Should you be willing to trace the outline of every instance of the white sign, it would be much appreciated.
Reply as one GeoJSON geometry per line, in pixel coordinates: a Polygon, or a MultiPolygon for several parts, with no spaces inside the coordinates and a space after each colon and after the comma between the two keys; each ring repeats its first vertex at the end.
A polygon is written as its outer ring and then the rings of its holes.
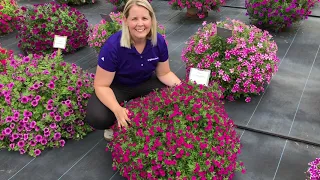
{"type": "Polygon", "coordinates": [[[189,76],[189,80],[192,82],[194,82],[194,81],[198,84],[202,84],[208,86],[210,76],[211,72],[210,70],[206,70],[200,69],[202,70],[195,68],[191,68],[189,76]]]}
{"type": "Polygon", "coordinates": [[[67,40],[67,36],[63,36],[55,35],[54,40],[53,46],[54,48],[65,49],[67,40]]]}

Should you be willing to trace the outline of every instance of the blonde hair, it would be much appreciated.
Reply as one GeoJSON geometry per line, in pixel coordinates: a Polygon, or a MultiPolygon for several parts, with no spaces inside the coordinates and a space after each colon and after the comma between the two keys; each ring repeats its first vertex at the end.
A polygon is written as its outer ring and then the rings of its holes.
{"type": "MultiPolygon", "coordinates": [[[[133,5],[135,5],[146,8],[149,12],[151,19],[152,23],[151,30],[147,36],[147,38],[150,38],[151,40],[152,45],[155,46],[157,43],[157,22],[155,14],[153,9],[151,5],[148,1],[149,0],[129,0],[126,4],[124,8],[123,13],[125,18],[128,18],[129,14],[129,11],[133,5]]],[[[128,26],[127,27],[126,23],[122,23],[122,34],[120,43],[121,47],[131,48],[132,39],[131,38],[128,26]]]]}

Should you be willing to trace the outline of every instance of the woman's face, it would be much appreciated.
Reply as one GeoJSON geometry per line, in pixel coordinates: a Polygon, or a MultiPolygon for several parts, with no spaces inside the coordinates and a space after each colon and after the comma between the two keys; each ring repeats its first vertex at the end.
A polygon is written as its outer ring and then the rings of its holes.
{"type": "Polygon", "coordinates": [[[138,41],[146,39],[146,38],[149,33],[151,29],[152,23],[151,17],[148,10],[145,8],[140,6],[134,5],[133,5],[129,11],[129,15],[125,20],[129,29],[131,37],[132,37],[134,41],[138,41]]]}

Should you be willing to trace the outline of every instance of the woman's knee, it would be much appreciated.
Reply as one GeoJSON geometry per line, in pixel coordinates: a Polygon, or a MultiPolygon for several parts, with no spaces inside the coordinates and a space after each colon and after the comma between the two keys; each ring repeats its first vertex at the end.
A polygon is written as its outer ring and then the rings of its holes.
{"type": "Polygon", "coordinates": [[[87,107],[85,121],[87,123],[91,126],[96,129],[102,130],[110,128],[114,123],[116,118],[115,117],[112,111],[108,109],[105,105],[101,103],[94,93],[89,100],[87,107]]]}

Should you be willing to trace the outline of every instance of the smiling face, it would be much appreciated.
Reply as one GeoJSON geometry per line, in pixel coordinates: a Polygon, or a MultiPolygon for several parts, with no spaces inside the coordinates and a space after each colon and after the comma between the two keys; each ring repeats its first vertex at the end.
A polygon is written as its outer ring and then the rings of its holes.
{"type": "Polygon", "coordinates": [[[125,22],[127,25],[131,36],[134,42],[145,40],[148,34],[150,33],[152,24],[152,19],[149,12],[146,8],[140,6],[134,5],[130,8],[128,15],[129,14],[127,18],[125,18],[125,22]]]}

